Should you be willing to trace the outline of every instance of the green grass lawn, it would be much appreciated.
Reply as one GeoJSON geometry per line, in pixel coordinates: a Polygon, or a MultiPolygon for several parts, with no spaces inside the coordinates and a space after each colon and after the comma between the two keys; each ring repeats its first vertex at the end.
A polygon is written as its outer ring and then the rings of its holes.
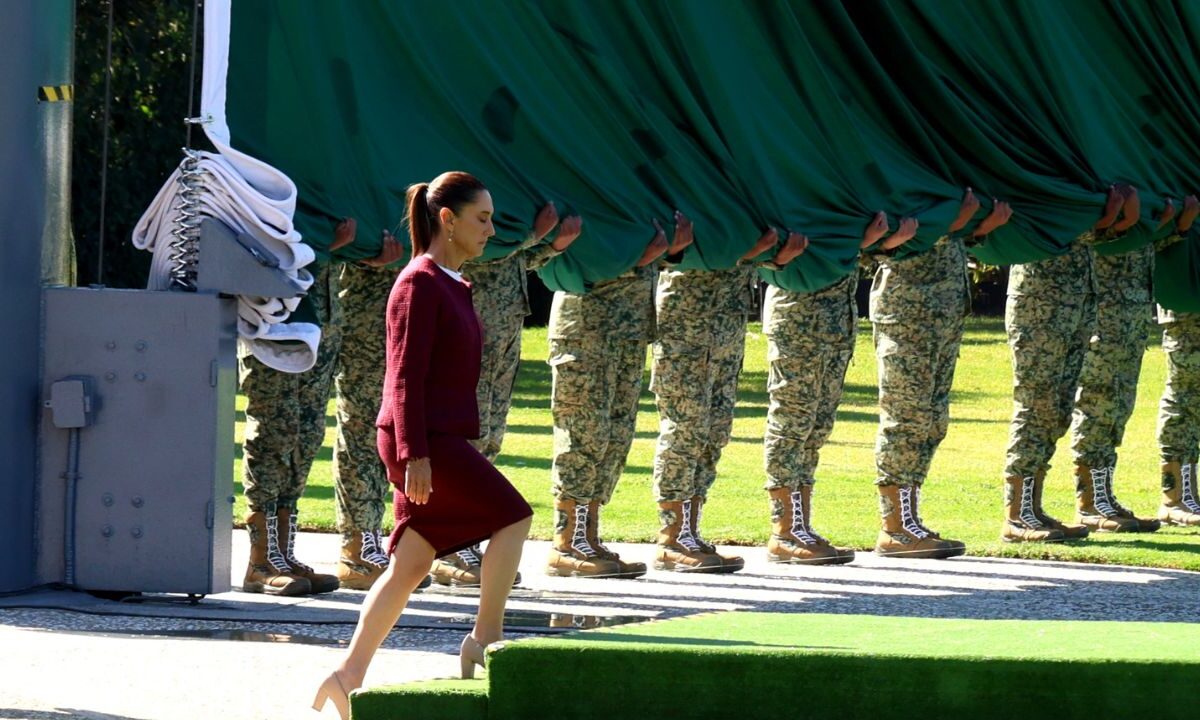
{"type": "MultiPolygon", "coordinates": [[[[1002,471],[1011,407],[1011,368],[1000,318],[970,319],[955,380],[950,431],[935,458],[923,497],[923,515],[928,524],[946,536],[966,540],[969,554],[1128,564],[1200,570],[1200,532],[1167,527],[1153,535],[1099,535],[1076,544],[1008,546],[998,540],[1002,514],[1002,471]]],[[[816,528],[835,542],[859,548],[872,548],[878,527],[873,458],[874,437],[878,420],[876,374],[869,323],[863,322],[833,435],[822,454],[814,510],[816,528]]],[[[732,440],[724,454],[705,515],[705,535],[718,543],[764,544],[770,531],[762,461],[762,440],[766,410],[766,339],[756,323],[750,326],[732,440]]],[[[553,531],[549,473],[552,443],[549,401],[550,382],[545,328],[525,330],[521,368],[499,466],[536,509],[532,536],[547,540],[553,531]]],[[[1116,488],[1122,503],[1140,513],[1153,515],[1159,500],[1159,476],[1155,437],[1157,404],[1165,379],[1165,364],[1156,338],[1144,363],[1137,405],[1122,448],[1116,488]]],[[[658,419],[653,396],[643,390],[636,438],[615,497],[603,514],[606,540],[649,542],[658,528],[651,474],[658,419]]],[[[335,429],[331,403],[325,443],[318,456],[301,509],[306,528],[334,529],[331,451],[335,429]]],[[[1068,443],[1064,437],[1048,477],[1045,504],[1051,514],[1069,521],[1074,505],[1074,489],[1068,443]]],[[[235,517],[244,515],[245,504],[239,495],[235,517]]],[[[239,397],[238,443],[244,399],[239,397]]],[[[233,474],[240,478],[240,449],[233,474]]]]}

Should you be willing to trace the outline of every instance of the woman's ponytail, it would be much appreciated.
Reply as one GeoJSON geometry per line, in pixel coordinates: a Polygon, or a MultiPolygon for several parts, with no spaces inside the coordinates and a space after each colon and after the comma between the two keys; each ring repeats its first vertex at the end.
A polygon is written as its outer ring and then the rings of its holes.
{"type": "Polygon", "coordinates": [[[428,203],[427,191],[430,183],[418,183],[408,187],[406,195],[406,219],[409,229],[411,255],[414,259],[423,254],[429,249],[433,236],[432,213],[428,203]]]}

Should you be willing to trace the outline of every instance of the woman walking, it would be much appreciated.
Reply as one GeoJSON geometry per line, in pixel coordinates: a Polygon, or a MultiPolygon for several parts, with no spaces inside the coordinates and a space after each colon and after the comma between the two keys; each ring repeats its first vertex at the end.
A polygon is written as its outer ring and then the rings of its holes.
{"type": "Polygon", "coordinates": [[[480,435],[476,391],[480,369],[482,332],[472,304],[471,289],[458,272],[464,262],[481,255],[488,238],[494,235],[492,197],[481,182],[465,172],[447,172],[430,182],[410,186],[407,195],[407,217],[412,245],[412,259],[398,277],[388,300],[386,369],[381,410],[377,419],[379,450],[394,492],[395,527],[388,544],[393,561],[367,596],[346,658],[319,687],[313,707],[318,710],[331,698],[343,719],[349,717],[348,693],[361,686],[371,659],[404,609],[412,591],[425,576],[433,559],[490,539],[483,561],[478,617],[471,633],[464,638],[460,651],[462,676],[472,678],[475,665],[483,666],[485,646],[501,639],[503,614],[533,515],[529,505],[503,476],[467,441],[480,435]]]}

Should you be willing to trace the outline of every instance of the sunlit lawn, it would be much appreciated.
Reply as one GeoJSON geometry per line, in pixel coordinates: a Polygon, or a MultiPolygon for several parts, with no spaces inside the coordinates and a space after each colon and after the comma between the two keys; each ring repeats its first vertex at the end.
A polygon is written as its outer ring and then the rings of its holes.
{"type": "MultiPolygon", "coordinates": [[[[970,320],[954,384],[951,427],[932,468],[923,498],[923,514],[928,523],[944,535],[966,540],[970,554],[1032,557],[1200,569],[1200,532],[1167,528],[1154,535],[1104,535],[1071,545],[1007,546],[997,540],[1002,514],[1002,470],[1011,406],[1011,368],[1000,319],[970,320]]],[[[873,477],[873,446],[877,421],[876,370],[868,323],[863,322],[833,436],[822,454],[814,512],[817,529],[837,542],[865,549],[873,545],[878,523],[873,477]]],[[[766,341],[757,324],[749,326],[745,366],[741,379],[732,441],[726,449],[705,515],[704,529],[709,539],[737,544],[764,544],[770,532],[762,463],[762,439],[766,409],[766,341]]],[[[549,473],[552,442],[549,403],[550,379],[545,328],[532,328],[524,332],[522,365],[499,466],[535,507],[534,537],[547,539],[553,531],[549,473]]],[[[1128,427],[1118,470],[1117,491],[1123,504],[1152,516],[1159,499],[1159,474],[1154,433],[1157,404],[1166,372],[1157,339],[1146,355],[1135,413],[1128,427]]],[[[649,542],[656,530],[656,508],[651,492],[651,471],[658,419],[652,395],[643,391],[635,441],[614,499],[603,515],[605,539],[649,542]]],[[[319,452],[301,508],[303,524],[314,529],[334,529],[331,451],[335,430],[331,403],[325,443],[319,452]]],[[[1046,507],[1052,514],[1069,520],[1074,500],[1069,451],[1064,438],[1047,481],[1046,507]]],[[[244,402],[239,396],[239,443],[244,402]]],[[[244,502],[238,498],[237,518],[244,514],[244,502]]],[[[240,451],[233,476],[240,478],[240,451]]]]}

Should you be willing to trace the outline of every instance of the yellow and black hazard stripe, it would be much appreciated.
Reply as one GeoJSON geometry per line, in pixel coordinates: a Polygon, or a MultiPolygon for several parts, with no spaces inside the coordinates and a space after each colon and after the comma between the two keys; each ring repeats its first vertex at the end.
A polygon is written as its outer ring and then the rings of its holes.
{"type": "Polygon", "coordinates": [[[50,85],[38,87],[38,100],[44,102],[59,102],[72,101],[74,94],[73,85],[50,85]]]}

